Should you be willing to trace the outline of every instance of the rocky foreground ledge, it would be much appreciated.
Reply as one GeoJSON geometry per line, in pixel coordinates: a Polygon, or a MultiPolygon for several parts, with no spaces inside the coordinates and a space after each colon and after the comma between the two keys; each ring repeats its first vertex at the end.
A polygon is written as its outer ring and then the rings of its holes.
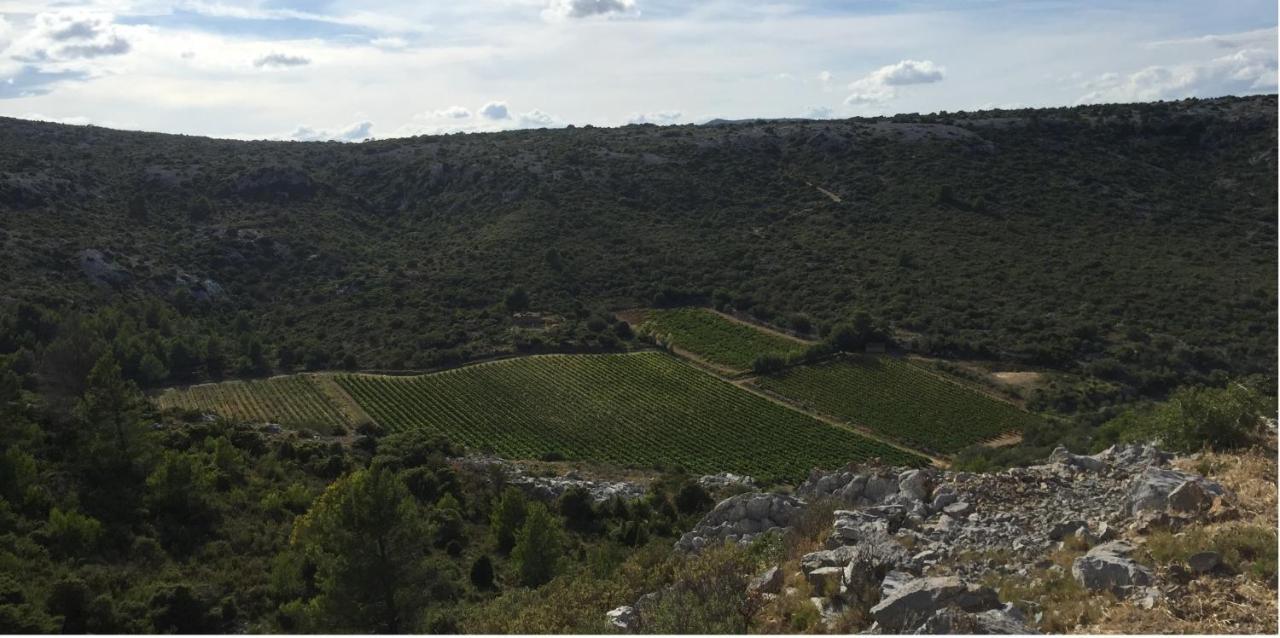
{"type": "MultiPolygon", "coordinates": [[[[1133,559],[1134,546],[1125,540],[1155,529],[1175,529],[1192,522],[1227,519],[1234,514],[1233,498],[1222,485],[1191,472],[1169,468],[1171,456],[1147,445],[1116,446],[1094,456],[1075,455],[1059,447],[1044,464],[989,474],[915,469],[852,466],[838,472],[814,472],[793,494],[752,492],[726,498],[676,543],[677,550],[692,552],[726,542],[748,544],[764,533],[786,532],[809,506],[835,507],[834,520],[824,548],[804,555],[794,582],[803,581],[813,602],[829,625],[850,607],[860,607],[874,621],[867,633],[1034,633],[1028,620],[1010,601],[1001,601],[993,589],[980,583],[992,575],[1025,575],[1035,569],[1064,569],[1048,560],[1049,554],[1067,545],[1088,551],[1071,562],[1071,577],[1084,588],[1152,605],[1166,593],[1151,570],[1133,559]]],[[[764,572],[750,586],[749,593],[764,598],[798,594],[795,587],[786,588],[787,576],[780,565],[764,572]]],[[[644,631],[645,598],[638,603],[609,611],[609,622],[622,631],[644,631]]],[[[1188,561],[1192,570],[1212,570],[1221,558],[1207,552],[1188,561]]]]}

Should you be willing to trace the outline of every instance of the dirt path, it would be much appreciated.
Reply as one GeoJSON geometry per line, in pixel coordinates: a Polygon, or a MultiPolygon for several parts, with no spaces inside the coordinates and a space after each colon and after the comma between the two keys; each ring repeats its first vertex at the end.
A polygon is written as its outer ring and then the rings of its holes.
{"type": "Polygon", "coordinates": [[[983,447],[994,448],[1013,446],[1022,442],[1023,438],[1022,434],[1018,432],[1009,432],[993,439],[982,442],[983,447]]]}
{"type": "Polygon", "coordinates": [[[1021,410],[1026,411],[1022,401],[1001,393],[998,389],[985,385],[979,382],[952,375],[946,374],[933,368],[930,363],[940,360],[913,354],[908,354],[903,358],[916,363],[916,367],[940,380],[956,385],[971,391],[979,393],[989,398],[1015,407],[1021,410]]]}
{"type": "Polygon", "coordinates": [[[806,180],[806,185],[813,187],[821,193],[829,198],[836,203],[842,203],[842,198],[838,195],[813,183],[806,180]]]}
{"type": "Polygon", "coordinates": [[[818,412],[789,401],[763,390],[751,383],[756,376],[740,379],[724,379],[742,389],[781,406],[794,411],[800,412],[834,427],[854,432],[860,435],[896,449],[929,459],[932,465],[941,469],[947,469],[950,465],[948,460],[906,446],[888,439],[863,426],[856,425],[818,412]]]}
{"type": "Polygon", "coordinates": [[[330,400],[332,404],[347,421],[347,426],[354,426],[364,423],[374,423],[372,417],[365,412],[348,392],[337,383],[332,373],[316,373],[309,376],[319,391],[330,400]]]}
{"type": "Polygon", "coordinates": [[[813,345],[815,341],[805,339],[785,332],[769,326],[744,319],[710,308],[706,308],[711,312],[729,321],[742,325],[747,326],[768,334],[790,340],[794,342],[806,345],[813,345]]]}

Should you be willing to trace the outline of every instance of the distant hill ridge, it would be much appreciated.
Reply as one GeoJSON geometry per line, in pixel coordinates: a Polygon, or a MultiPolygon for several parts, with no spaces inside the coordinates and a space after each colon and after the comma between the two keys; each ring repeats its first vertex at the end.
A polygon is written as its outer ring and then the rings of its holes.
{"type": "Polygon", "coordinates": [[[1160,394],[1177,384],[1253,374],[1275,377],[1276,96],[1155,103],[912,115],[868,119],[712,121],[713,126],[586,128],[422,137],[343,144],[246,142],[0,119],[0,303],[90,308],[109,300],[160,298],[227,328],[244,316],[276,346],[342,347],[367,367],[402,368],[520,349],[610,349],[589,318],[616,308],[693,302],[733,308],[779,323],[800,312],[822,328],[863,309],[911,337],[910,348],[939,356],[1001,359],[1055,368],[1103,380],[1101,400],[1160,394]],[[530,309],[567,318],[555,331],[531,337],[514,329],[503,296],[518,286],[527,294],[530,309]]]}

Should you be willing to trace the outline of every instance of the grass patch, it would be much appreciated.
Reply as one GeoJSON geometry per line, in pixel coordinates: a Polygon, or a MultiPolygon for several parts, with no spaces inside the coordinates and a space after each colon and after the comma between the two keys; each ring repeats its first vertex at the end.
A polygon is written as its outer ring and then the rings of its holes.
{"type": "Polygon", "coordinates": [[[1014,602],[1027,616],[1030,623],[1042,632],[1056,634],[1067,633],[1078,627],[1093,624],[1102,618],[1104,606],[1115,602],[1115,597],[1106,592],[1098,593],[1087,591],[1073,578],[1069,565],[1082,553],[1074,550],[1059,550],[1049,556],[1053,566],[1043,569],[1036,569],[1023,576],[1014,575],[990,577],[984,582],[996,590],[1001,600],[1014,602]],[[1034,621],[1036,614],[1041,614],[1039,622],[1034,621]]]}
{"type": "Polygon", "coordinates": [[[1145,549],[1157,564],[1166,565],[1185,562],[1191,556],[1200,552],[1211,551],[1219,553],[1225,566],[1233,572],[1245,574],[1264,583],[1275,583],[1277,576],[1277,530],[1257,525],[1235,525],[1210,529],[1199,527],[1175,534],[1167,531],[1156,532],[1147,539],[1145,549]]]}

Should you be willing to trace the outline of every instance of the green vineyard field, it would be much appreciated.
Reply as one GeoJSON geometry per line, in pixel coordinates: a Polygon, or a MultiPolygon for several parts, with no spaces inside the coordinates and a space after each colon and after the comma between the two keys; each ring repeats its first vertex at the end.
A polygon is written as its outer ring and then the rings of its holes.
{"type": "Polygon", "coordinates": [[[923,465],[925,459],[819,421],[724,382],[666,354],[651,352],[619,355],[551,355],[504,360],[414,377],[392,377],[354,374],[336,376],[338,382],[371,417],[392,431],[421,428],[443,434],[460,444],[514,458],[536,458],[557,455],[569,460],[592,460],[636,467],[677,466],[696,473],[730,471],[749,474],[766,481],[799,480],[813,467],[832,468],[875,457],[896,465],[923,465]]]}
{"type": "Polygon", "coordinates": [[[804,350],[805,344],[732,321],[703,308],[678,308],[648,311],[639,331],[656,336],[660,341],[673,345],[713,364],[744,371],[749,370],[758,355],[769,353],[784,354],[804,350]]]}
{"type": "Polygon", "coordinates": [[[753,381],[756,386],[818,412],[862,426],[915,449],[948,454],[1010,431],[1020,430],[1037,419],[1014,406],[940,378],[910,362],[890,357],[856,356],[816,365],[796,367],[775,375],[762,376],[753,381]]]}
{"type": "Polygon", "coordinates": [[[261,380],[233,381],[168,390],[157,398],[157,404],[161,409],[175,408],[215,413],[228,418],[256,422],[270,422],[296,427],[306,427],[326,432],[351,425],[348,419],[338,407],[336,402],[321,389],[319,379],[311,375],[294,375],[261,380]]]}

